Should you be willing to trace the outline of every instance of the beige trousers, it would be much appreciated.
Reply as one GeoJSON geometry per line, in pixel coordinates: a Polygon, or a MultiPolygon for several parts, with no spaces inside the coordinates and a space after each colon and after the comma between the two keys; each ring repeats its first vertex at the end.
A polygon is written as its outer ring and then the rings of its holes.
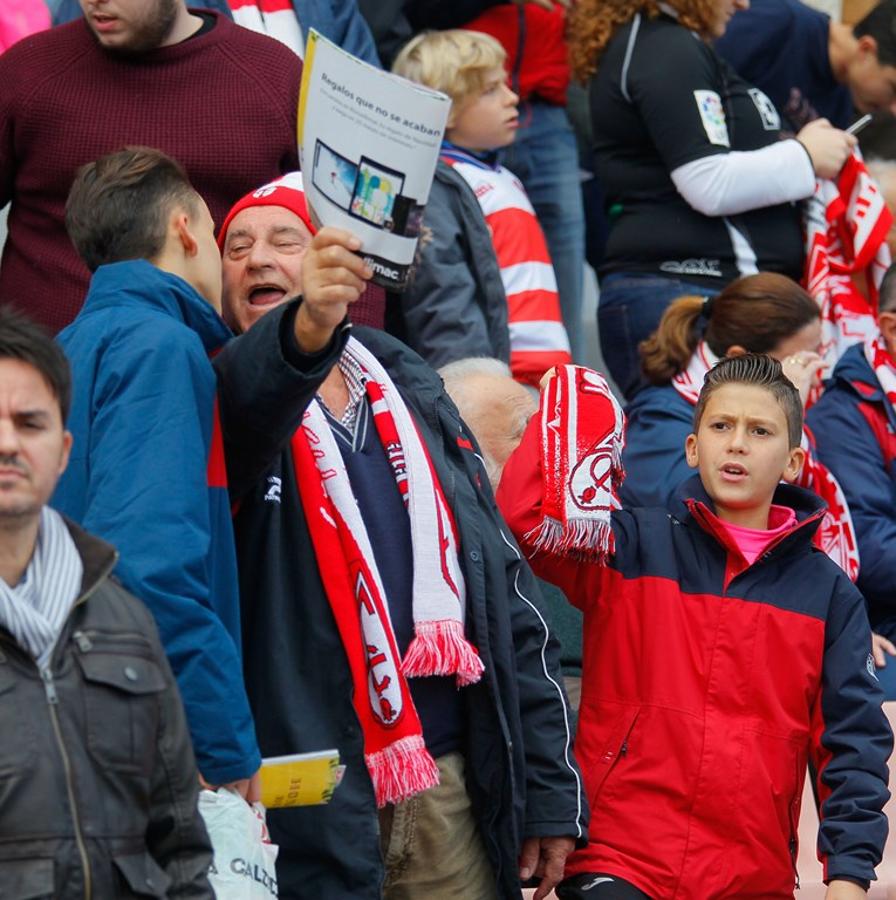
{"type": "Polygon", "coordinates": [[[406,801],[380,810],[380,838],[386,873],[383,894],[384,900],[493,900],[497,897],[492,866],[487,858],[465,785],[463,756],[459,752],[444,755],[436,760],[440,775],[440,784],[406,801]]]}

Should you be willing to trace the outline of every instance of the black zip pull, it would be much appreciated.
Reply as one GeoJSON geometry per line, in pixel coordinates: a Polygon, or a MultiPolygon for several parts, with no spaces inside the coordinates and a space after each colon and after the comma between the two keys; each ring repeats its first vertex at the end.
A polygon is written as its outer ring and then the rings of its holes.
{"type": "Polygon", "coordinates": [[[620,756],[626,756],[628,751],[627,737],[623,742],[620,749],[620,756]]]}
{"type": "Polygon", "coordinates": [[[77,629],[72,636],[81,652],[85,653],[91,650],[93,645],[88,636],[83,632],[77,629]]]}

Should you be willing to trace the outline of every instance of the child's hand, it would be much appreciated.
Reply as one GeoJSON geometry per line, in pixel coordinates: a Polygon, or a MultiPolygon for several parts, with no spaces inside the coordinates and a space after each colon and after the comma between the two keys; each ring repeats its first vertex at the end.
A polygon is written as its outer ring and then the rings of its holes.
{"type": "Polygon", "coordinates": [[[302,262],[302,302],[295,318],[295,336],[300,349],[306,353],[313,353],[322,349],[329,343],[335,330],[344,319],[349,305],[358,299],[373,273],[356,252],[361,246],[360,240],[349,232],[331,227],[324,227],[313,238],[302,262]]]}
{"type": "Polygon", "coordinates": [[[825,900],[864,900],[867,896],[867,892],[858,885],[852,882],[840,880],[832,880],[829,885],[825,895],[825,900]]]}

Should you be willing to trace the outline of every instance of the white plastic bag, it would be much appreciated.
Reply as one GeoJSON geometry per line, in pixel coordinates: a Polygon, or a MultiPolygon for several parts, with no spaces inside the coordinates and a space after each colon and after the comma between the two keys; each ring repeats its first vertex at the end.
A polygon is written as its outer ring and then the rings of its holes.
{"type": "Polygon", "coordinates": [[[201,790],[198,804],[213,846],[214,858],[209,874],[209,880],[218,900],[271,900],[278,897],[275,867],[278,847],[270,842],[266,824],[264,807],[260,804],[249,805],[237,792],[222,790],[215,791],[201,790]]]}

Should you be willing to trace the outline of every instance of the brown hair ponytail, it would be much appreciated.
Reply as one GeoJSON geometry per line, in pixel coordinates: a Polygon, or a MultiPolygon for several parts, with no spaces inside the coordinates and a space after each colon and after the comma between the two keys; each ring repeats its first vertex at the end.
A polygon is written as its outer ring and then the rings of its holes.
{"type": "Polygon", "coordinates": [[[676,374],[685,369],[699,342],[700,334],[696,326],[704,306],[704,298],[700,296],[683,296],[673,301],[666,310],[656,331],[638,346],[642,359],[642,368],[649,381],[654,384],[667,384],[676,374]]]}
{"type": "MultiPolygon", "coordinates": [[[[711,351],[720,358],[725,356],[731,347],[738,346],[751,353],[771,354],[780,343],[820,317],[819,307],[803,288],[785,276],[774,273],[760,273],[741,278],[731,283],[711,301],[711,312],[706,321],[704,337],[711,351]]],[[[685,369],[701,337],[698,325],[703,309],[703,297],[686,296],[673,301],[664,314],[656,332],[640,344],[643,371],[650,382],[659,385],[667,384],[676,375],[685,369]]]]}

